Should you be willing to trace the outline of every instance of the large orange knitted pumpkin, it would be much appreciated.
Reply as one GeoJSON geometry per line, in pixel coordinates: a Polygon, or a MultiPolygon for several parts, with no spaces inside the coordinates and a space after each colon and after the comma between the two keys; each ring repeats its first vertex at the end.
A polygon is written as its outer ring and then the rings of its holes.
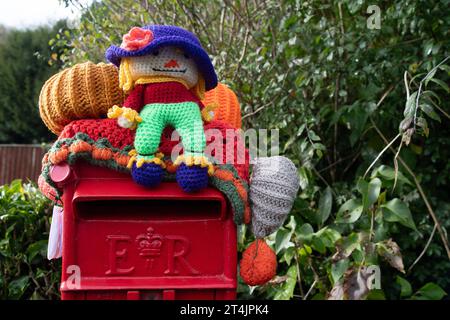
{"type": "Polygon", "coordinates": [[[124,99],[123,92],[119,87],[118,74],[117,68],[112,64],[85,62],[64,70],[52,76],[44,85],[41,91],[39,101],[39,106],[41,118],[49,129],[56,134],[59,134],[67,124],[74,120],[90,118],[98,118],[106,113],[110,107],[116,104],[121,105],[124,99]]]}
{"type": "Polygon", "coordinates": [[[218,83],[217,87],[209,91],[205,92],[205,96],[202,102],[205,106],[212,104],[216,104],[218,107],[214,112],[213,120],[218,120],[230,124],[233,128],[237,129],[241,128],[241,112],[239,102],[236,95],[232,90],[222,83],[218,83]]]}

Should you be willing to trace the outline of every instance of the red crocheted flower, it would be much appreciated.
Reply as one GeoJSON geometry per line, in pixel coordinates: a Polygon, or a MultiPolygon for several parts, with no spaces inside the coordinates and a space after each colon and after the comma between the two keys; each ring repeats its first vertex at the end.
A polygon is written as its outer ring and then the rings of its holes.
{"type": "Polygon", "coordinates": [[[137,27],[133,27],[127,34],[123,35],[123,40],[120,46],[122,48],[129,51],[134,51],[142,48],[149,44],[154,38],[152,31],[145,29],[137,27]]]}

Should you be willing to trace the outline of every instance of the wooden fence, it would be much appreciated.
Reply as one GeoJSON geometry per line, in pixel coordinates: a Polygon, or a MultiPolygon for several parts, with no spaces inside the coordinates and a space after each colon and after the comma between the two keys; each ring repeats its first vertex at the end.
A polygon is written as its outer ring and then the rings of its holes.
{"type": "Polygon", "coordinates": [[[41,145],[28,145],[6,144],[0,144],[0,185],[9,183],[15,179],[31,180],[36,182],[41,171],[41,162],[46,150],[41,145]]]}

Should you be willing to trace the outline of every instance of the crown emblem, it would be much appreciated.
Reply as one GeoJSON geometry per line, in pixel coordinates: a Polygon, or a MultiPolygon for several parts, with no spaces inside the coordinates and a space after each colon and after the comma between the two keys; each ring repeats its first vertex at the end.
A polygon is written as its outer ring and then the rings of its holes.
{"type": "Polygon", "coordinates": [[[146,265],[147,269],[152,269],[154,259],[160,256],[161,252],[161,248],[163,243],[164,238],[162,235],[154,233],[154,229],[151,227],[149,227],[146,233],[141,234],[136,237],[137,247],[140,256],[146,259],[146,265]]]}

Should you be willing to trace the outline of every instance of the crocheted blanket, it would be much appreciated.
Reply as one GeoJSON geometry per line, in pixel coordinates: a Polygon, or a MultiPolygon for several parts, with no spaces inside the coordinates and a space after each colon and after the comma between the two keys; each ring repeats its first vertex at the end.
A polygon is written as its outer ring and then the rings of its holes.
{"type": "MultiPolygon", "coordinates": [[[[130,158],[128,152],[133,149],[134,131],[119,127],[114,119],[87,119],[74,121],[66,126],[58,139],[44,156],[42,163],[42,171],[38,181],[39,187],[45,196],[55,202],[59,202],[62,195],[62,192],[51,179],[49,174],[51,166],[66,162],[71,165],[80,160],[86,161],[92,165],[105,167],[122,172],[129,172],[127,165],[130,158]]],[[[249,223],[251,218],[248,196],[249,157],[248,150],[244,149],[244,161],[237,161],[239,156],[238,148],[243,141],[233,138],[223,143],[222,158],[222,164],[215,165],[215,173],[210,178],[210,185],[221,191],[228,199],[232,207],[236,224],[249,223]],[[232,164],[226,164],[227,153],[230,149],[234,151],[232,164]]],[[[166,168],[167,172],[164,180],[173,182],[176,169],[171,162],[170,157],[172,149],[178,142],[170,140],[173,129],[166,128],[161,137],[160,151],[165,155],[166,168]]],[[[219,121],[213,121],[205,125],[204,129],[216,129],[226,137],[226,131],[232,129],[229,125],[219,121]]],[[[207,136],[207,145],[214,142],[212,138],[207,136]]],[[[221,156],[213,152],[212,156],[221,156]]]]}

